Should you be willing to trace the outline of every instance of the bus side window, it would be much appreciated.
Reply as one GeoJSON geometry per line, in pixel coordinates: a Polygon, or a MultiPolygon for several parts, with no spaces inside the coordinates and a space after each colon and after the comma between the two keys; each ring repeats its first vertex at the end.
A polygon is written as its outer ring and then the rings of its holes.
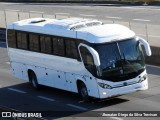
{"type": "Polygon", "coordinates": [[[40,51],[39,44],[39,36],[35,34],[31,34],[33,33],[29,34],[29,48],[32,52],[33,51],[39,52],[40,51]]]}
{"type": "Polygon", "coordinates": [[[61,56],[65,56],[65,52],[64,39],[57,37],[53,37],[52,40],[53,50],[53,54],[56,55],[61,56]]]}
{"type": "Polygon", "coordinates": [[[53,50],[52,48],[52,52],[54,55],[58,55],[58,50],[57,39],[58,38],[54,37],[52,39],[52,46],[53,50]]]}
{"type": "Polygon", "coordinates": [[[12,48],[16,48],[16,34],[15,30],[11,30],[9,28],[7,32],[8,46],[12,48]]]}
{"type": "Polygon", "coordinates": [[[64,43],[64,39],[60,38],[59,37],[57,43],[58,41],[58,49],[59,47],[58,51],[58,55],[63,56],[65,56],[65,50],[64,46],[65,48],[64,43]]]}
{"type": "Polygon", "coordinates": [[[40,36],[40,45],[41,51],[42,53],[46,53],[51,54],[52,52],[52,46],[51,41],[51,37],[47,36],[40,36]]]}
{"type": "Polygon", "coordinates": [[[72,58],[77,59],[78,57],[78,52],[76,46],[77,48],[76,43],[75,41],[71,39],[70,41],[70,39],[66,39],[65,41],[66,45],[66,56],[72,58]]]}
{"type": "Polygon", "coordinates": [[[72,40],[70,44],[71,46],[71,55],[73,55],[73,58],[78,59],[78,53],[76,45],[76,42],[72,40]]]}
{"type": "Polygon", "coordinates": [[[28,43],[27,38],[27,34],[22,32],[17,32],[17,47],[21,49],[28,49],[28,43]]]}

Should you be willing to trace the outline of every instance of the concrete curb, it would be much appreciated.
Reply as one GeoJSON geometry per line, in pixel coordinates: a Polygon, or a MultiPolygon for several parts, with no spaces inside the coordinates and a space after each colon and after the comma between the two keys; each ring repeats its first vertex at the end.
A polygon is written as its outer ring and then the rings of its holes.
{"type": "Polygon", "coordinates": [[[148,64],[157,65],[155,66],[160,66],[160,47],[151,46],[152,56],[149,56],[151,57],[146,56],[146,63],[148,64]]]}

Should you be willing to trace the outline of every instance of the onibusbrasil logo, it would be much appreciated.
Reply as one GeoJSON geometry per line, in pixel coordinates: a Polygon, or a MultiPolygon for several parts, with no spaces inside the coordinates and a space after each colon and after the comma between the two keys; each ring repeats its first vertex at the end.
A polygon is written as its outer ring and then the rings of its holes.
{"type": "Polygon", "coordinates": [[[34,113],[30,112],[26,113],[18,112],[2,112],[2,117],[31,117],[42,118],[42,114],[40,113],[34,113]]]}

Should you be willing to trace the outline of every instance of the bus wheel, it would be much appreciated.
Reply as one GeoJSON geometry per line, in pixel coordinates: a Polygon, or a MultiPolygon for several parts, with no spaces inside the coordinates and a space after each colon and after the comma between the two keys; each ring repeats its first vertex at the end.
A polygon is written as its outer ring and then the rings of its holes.
{"type": "Polygon", "coordinates": [[[89,97],[87,89],[85,84],[83,83],[81,83],[79,89],[79,93],[81,97],[84,101],[89,101],[89,97]]]}
{"type": "Polygon", "coordinates": [[[34,72],[31,72],[29,75],[30,81],[32,85],[35,89],[38,89],[39,87],[37,80],[37,78],[34,72]]]}

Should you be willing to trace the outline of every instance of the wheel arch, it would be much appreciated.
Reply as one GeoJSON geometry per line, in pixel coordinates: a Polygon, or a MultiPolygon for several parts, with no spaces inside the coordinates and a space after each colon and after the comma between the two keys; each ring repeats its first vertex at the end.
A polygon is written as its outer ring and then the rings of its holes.
{"type": "Polygon", "coordinates": [[[83,84],[87,87],[84,81],[84,80],[81,79],[77,79],[76,86],[77,84],[77,90],[79,94],[80,85],[83,84]]]}
{"type": "Polygon", "coordinates": [[[31,73],[34,73],[35,74],[34,70],[30,69],[27,70],[29,82],[31,80],[30,77],[31,77],[31,73]]]}

